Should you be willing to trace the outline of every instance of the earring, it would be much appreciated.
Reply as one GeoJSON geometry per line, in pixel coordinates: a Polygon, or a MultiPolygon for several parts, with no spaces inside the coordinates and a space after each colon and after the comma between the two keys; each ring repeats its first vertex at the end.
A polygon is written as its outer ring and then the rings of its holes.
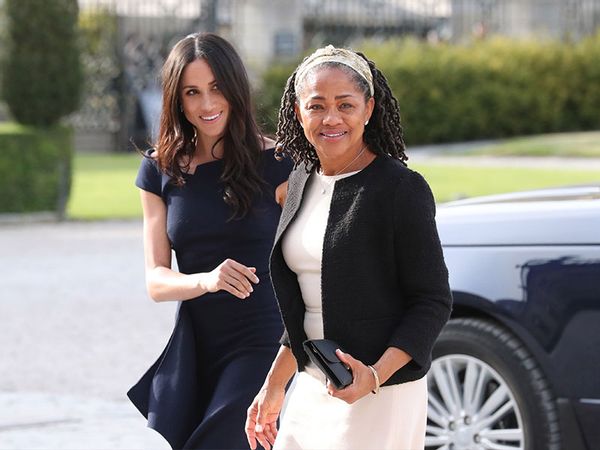
{"type": "Polygon", "coordinates": [[[364,124],[366,127],[368,125],[369,121],[370,120],[366,120],[364,124]]]}

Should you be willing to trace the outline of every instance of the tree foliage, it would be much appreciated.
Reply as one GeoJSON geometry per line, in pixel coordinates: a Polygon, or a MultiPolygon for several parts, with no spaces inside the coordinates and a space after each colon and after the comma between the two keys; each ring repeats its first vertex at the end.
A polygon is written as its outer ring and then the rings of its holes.
{"type": "Polygon", "coordinates": [[[77,36],[78,0],[5,0],[6,26],[6,55],[3,67],[2,86],[3,96],[14,119],[23,124],[39,126],[51,126],[78,108],[82,83],[82,70],[77,36]]]}
{"type": "MultiPolygon", "coordinates": [[[[406,141],[409,146],[418,144],[498,138],[520,135],[580,130],[600,130],[600,33],[576,43],[565,43],[550,41],[521,41],[499,38],[459,45],[443,44],[434,45],[413,39],[391,40],[387,42],[365,42],[357,48],[374,61],[387,78],[392,90],[399,101],[406,141]]],[[[273,132],[281,96],[287,77],[293,72],[293,66],[272,64],[265,72],[259,99],[261,121],[273,132]]]]}

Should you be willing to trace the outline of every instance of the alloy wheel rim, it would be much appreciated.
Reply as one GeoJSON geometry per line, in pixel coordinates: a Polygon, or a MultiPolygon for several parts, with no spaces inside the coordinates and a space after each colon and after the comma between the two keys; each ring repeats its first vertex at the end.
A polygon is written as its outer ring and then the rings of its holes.
{"type": "Polygon", "coordinates": [[[516,450],[525,448],[525,438],[521,413],[508,384],[500,374],[485,362],[467,355],[451,354],[434,360],[428,375],[428,417],[425,444],[426,449],[451,450],[516,450]]]}

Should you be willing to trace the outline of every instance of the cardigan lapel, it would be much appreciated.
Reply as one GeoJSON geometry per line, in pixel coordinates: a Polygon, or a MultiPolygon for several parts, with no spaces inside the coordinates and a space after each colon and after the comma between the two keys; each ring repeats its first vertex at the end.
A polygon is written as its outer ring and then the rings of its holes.
{"type": "Polygon", "coordinates": [[[287,197],[284,205],[275,237],[274,244],[276,246],[278,245],[281,237],[298,211],[301,204],[302,199],[306,183],[311,173],[306,173],[306,166],[301,164],[291,172],[289,179],[289,183],[287,197]]]}

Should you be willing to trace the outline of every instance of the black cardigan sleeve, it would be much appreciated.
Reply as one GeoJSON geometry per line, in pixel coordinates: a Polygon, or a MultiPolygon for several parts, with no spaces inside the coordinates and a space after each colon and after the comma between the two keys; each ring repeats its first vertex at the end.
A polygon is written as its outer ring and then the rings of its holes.
{"type": "Polygon", "coordinates": [[[398,184],[394,194],[394,242],[398,277],[404,300],[405,308],[400,322],[395,328],[389,341],[389,345],[403,350],[409,354],[417,365],[422,367],[428,364],[434,343],[450,315],[452,298],[448,282],[448,273],[444,262],[442,250],[435,222],[435,203],[430,189],[423,177],[416,172],[408,170],[402,182],[398,184]]]}

